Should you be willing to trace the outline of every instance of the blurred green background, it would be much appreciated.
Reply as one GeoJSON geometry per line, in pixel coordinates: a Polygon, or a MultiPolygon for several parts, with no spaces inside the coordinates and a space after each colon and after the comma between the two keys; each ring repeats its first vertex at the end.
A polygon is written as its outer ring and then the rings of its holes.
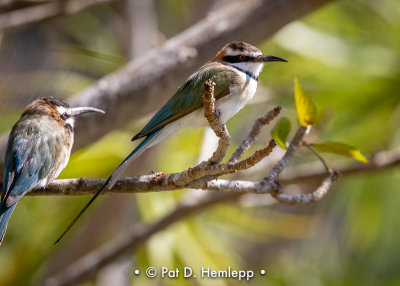
{"type": "MultiPolygon", "coordinates": [[[[238,203],[218,205],[176,224],[152,237],[138,252],[112,264],[97,275],[95,279],[82,285],[109,285],[109,280],[117,285],[235,285],[235,280],[167,279],[149,280],[143,276],[135,277],[132,270],[166,266],[172,268],[188,266],[196,270],[203,266],[222,270],[229,266],[239,269],[251,269],[258,272],[251,285],[400,285],[400,220],[397,211],[400,205],[400,168],[396,166],[388,171],[343,177],[322,201],[304,206],[286,206],[275,203],[264,196],[244,196],[238,203]],[[258,275],[260,269],[266,269],[266,276],[258,275]]],[[[356,146],[368,157],[376,151],[396,149],[400,142],[400,0],[354,0],[334,2],[281,29],[275,36],[258,46],[265,53],[289,59],[289,64],[272,64],[265,67],[260,77],[260,87],[254,100],[227,124],[233,138],[231,153],[247,133],[253,121],[276,105],[283,105],[283,115],[290,118],[293,126],[297,125],[293,93],[293,77],[298,74],[303,87],[313,98],[318,108],[318,123],[307,137],[309,141],[318,142],[328,140],[341,141],[356,146]]],[[[144,52],[139,48],[132,51],[132,45],[127,38],[129,18],[124,9],[126,3],[115,3],[96,7],[72,16],[56,18],[42,23],[2,33],[0,46],[0,133],[6,133],[19,117],[25,105],[38,96],[52,95],[70,97],[144,52]]],[[[40,285],[44,279],[59,271],[79,256],[120,234],[131,224],[155,221],[171,210],[186,196],[200,191],[181,190],[172,192],[102,197],[61,245],[53,246],[53,242],[89,197],[24,197],[11,219],[5,240],[0,250],[0,285],[40,285]]],[[[106,178],[135,145],[129,140],[149,119],[150,115],[108,135],[98,142],[74,153],[60,178],[106,178]]],[[[198,162],[202,150],[204,130],[183,130],[144,154],[129,171],[131,175],[147,174],[151,171],[178,172],[198,162]]],[[[148,40],[155,47],[205,16],[209,8],[216,9],[231,1],[171,0],[154,1],[154,20],[156,31],[148,40]]],[[[255,181],[263,177],[272,161],[265,160],[255,170],[234,176],[255,181]]],[[[304,150],[300,150],[293,163],[299,172],[316,158],[304,150]]],[[[352,165],[356,161],[323,154],[329,165],[341,164],[352,165]]],[[[307,185],[290,186],[291,191],[309,191],[316,186],[311,183],[307,185]]],[[[256,147],[265,143],[271,127],[259,137],[256,147]]],[[[282,155],[282,150],[275,150],[272,157],[276,159],[282,155]]]]}

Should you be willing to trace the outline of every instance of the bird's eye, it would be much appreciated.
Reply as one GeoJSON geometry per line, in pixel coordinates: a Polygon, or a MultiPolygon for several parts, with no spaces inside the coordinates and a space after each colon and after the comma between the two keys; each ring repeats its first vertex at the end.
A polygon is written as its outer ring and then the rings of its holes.
{"type": "Polygon", "coordinates": [[[239,60],[243,61],[247,58],[243,55],[240,55],[239,58],[239,60]]]}
{"type": "Polygon", "coordinates": [[[65,120],[68,118],[68,115],[65,111],[62,115],[61,113],[61,117],[64,121],[65,120]]]}

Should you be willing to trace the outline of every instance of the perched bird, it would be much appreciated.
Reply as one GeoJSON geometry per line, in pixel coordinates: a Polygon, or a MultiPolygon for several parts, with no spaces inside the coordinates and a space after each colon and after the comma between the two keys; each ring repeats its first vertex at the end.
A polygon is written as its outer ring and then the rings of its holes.
{"type": "Polygon", "coordinates": [[[66,165],[69,159],[74,139],[74,135],[73,130],[75,117],[81,114],[89,112],[97,112],[104,113],[104,111],[90,107],[78,107],[72,108],[64,101],[60,99],[52,97],[46,97],[37,99],[27,106],[21,117],[13,127],[9,136],[5,160],[5,169],[1,199],[0,208],[0,245],[4,237],[8,222],[18,202],[24,195],[35,187],[44,187],[60,174],[66,165]]]}
{"type": "Polygon", "coordinates": [[[158,111],[141,131],[133,137],[131,141],[145,138],[127,157],[112,174],[72,222],[56,242],[60,240],[105,187],[111,188],[126,169],[130,163],[146,150],[183,128],[195,128],[207,126],[207,121],[204,116],[202,96],[204,92],[204,82],[209,79],[215,82],[214,94],[216,101],[216,108],[220,113],[220,121],[225,122],[237,113],[255,94],[259,75],[265,63],[275,61],[288,62],[282,58],[268,55],[263,55],[259,49],[245,42],[233,42],[224,46],[213,59],[209,61],[192,74],[169,101],[158,111]]]}

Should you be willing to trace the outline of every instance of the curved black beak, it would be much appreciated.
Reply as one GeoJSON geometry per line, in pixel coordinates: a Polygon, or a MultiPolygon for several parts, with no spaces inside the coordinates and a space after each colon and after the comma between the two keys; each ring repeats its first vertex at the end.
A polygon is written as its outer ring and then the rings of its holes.
{"type": "Polygon", "coordinates": [[[96,112],[100,113],[105,114],[105,110],[104,112],[103,110],[91,107],[75,107],[70,109],[70,116],[74,116],[73,117],[86,113],[92,112],[96,112]]]}
{"type": "Polygon", "coordinates": [[[274,56],[268,55],[261,55],[256,58],[257,63],[258,62],[271,62],[275,61],[284,62],[288,62],[288,61],[282,58],[274,56]]]}

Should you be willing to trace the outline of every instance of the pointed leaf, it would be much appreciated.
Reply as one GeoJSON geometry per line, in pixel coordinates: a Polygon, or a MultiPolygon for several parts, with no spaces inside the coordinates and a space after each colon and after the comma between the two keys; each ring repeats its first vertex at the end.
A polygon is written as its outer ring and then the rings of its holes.
{"type": "Polygon", "coordinates": [[[287,149],[286,142],[288,136],[291,128],[291,123],[288,118],[284,117],[283,117],[279,119],[274,128],[272,129],[271,134],[272,137],[280,147],[286,150],[287,149]]]}
{"type": "Polygon", "coordinates": [[[299,122],[299,124],[305,126],[312,125],[315,123],[316,117],[317,112],[316,107],[312,100],[312,99],[302,88],[300,84],[297,75],[295,78],[295,98],[296,106],[299,122]]]}
{"type": "Polygon", "coordinates": [[[311,144],[317,151],[322,152],[332,153],[341,155],[353,158],[364,163],[368,163],[368,161],[364,155],[362,155],[360,151],[356,148],[347,144],[338,142],[331,142],[327,142],[318,144],[311,144]]]}

